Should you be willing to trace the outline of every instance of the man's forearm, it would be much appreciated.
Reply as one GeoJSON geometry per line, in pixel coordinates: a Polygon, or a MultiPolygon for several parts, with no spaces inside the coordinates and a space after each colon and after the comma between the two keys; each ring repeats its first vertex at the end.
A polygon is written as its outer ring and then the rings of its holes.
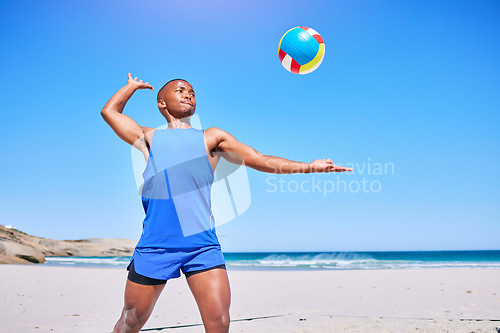
{"type": "Polygon", "coordinates": [[[312,171],[310,163],[299,162],[286,159],[279,157],[267,155],[263,155],[259,157],[260,161],[252,167],[260,171],[271,173],[282,174],[304,173],[308,173],[312,171]]]}
{"type": "Polygon", "coordinates": [[[115,93],[102,109],[101,113],[106,112],[115,112],[122,113],[126,103],[137,89],[134,86],[127,84],[115,93]]]}

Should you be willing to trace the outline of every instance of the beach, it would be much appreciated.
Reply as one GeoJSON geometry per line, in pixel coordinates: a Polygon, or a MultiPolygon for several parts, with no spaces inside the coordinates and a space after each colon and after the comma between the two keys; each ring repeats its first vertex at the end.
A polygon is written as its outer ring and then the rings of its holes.
{"type": "MultiPolygon", "coordinates": [[[[500,323],[500,269],[476,268],[400,269],[370,270],[234,270],[228,268],[232,296],[230,332],[477,332],[495,332],[500,323]]],[[[123,294],[127,271],[123,268],[64,267],[41,265],[0,265],[0,273],[0,332],[111,332],[123,306],[123,294]]],[[[183,276],[168,282],[149,320],[143,329],[163,328],[162,332],[204,332],[195,302],[183,276]]]]}

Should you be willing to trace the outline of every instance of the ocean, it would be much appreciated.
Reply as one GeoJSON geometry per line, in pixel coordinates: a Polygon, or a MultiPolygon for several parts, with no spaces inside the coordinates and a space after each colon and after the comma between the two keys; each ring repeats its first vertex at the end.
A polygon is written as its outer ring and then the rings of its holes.
{"type": "MultiPolygon", "coordinates": [[[[224,253],[227,268],[234,270],[353,270],[386,269],[433,268],[458,267],[500,269],[500,249],[490,251],[438,251],[382,252],[258,252],[224,253]]],[[[127,267],[131,257],[47,257],[44,265],[57,266],[103,267],[127,267]]]]}

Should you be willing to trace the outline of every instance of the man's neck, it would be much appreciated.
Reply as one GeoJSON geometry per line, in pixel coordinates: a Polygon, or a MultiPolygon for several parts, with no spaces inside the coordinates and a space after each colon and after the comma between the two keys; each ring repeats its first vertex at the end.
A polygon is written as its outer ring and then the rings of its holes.
{"type": "Polygon", "coordinates": [[[171,129],[179,129],[192,128],[192,127],[189,121],[185,121],[177,119],[176,120],[169,122],[168,123],[168,128],[171,129]]]}

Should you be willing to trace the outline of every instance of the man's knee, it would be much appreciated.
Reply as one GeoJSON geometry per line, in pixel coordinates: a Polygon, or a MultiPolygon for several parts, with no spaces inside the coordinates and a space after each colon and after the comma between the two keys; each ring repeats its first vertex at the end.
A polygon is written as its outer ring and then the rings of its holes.
{"type": "Polygon", "coordinates": [[[135,298],[131,298],[125,300],[123,311],[127,313],[127,317],[129,317],[131,322],[135,322],[135,321],[139,322],[147,320],[153,308],[154,304],[150,304],[147,302],[138,302],[135,298]]]}
{"type": "Polygon", "coordinates": [[[228,331],[230,323],[230,318],[229,313],[225,313],[227,314],[223,314],[219,319],[220,326],[227,329],[228,331]]]}
{"type": "Polygon", "coordinates": [[[114,328],[113,333],[118,333],[129,332],[130,330],[137,331],[140,329],[139,324],[139,322],[135,312],[133,309],[125,309],[125,307],[122,311],[121,317],[119,319],[114,328]]]}
{"type": "Polygon", "coordinates": [[[228,332],[230,324],[230,318],[229,313],[223,313],[216,316],[213,316],[210,320],[209,326],[213,329],[214,332],[228,332]]]}
{"type": "Polygon", "coordinates": [[[221,320],[221,326],[227,331],[229,330],[230,322],[230,317],[228,312],[227,314],[222,317],[221,320]]]}
{"type": "Polygon", "coordinates": [[[123,321],[126,326],[130,328],[134,328],[138,326],[139,324],[139,319],[135,308],[134,308],[126,310],[124,308],[123,315],[123,321]]]}
{"type": "Polygon", "coordinates": [[[149,313],[144,311],[140,311],[135,307],[124,307],[122,317],[122,321],[126,326],[127,327],[132,329],[136,328],[140,328],[144,325],[147,320],[149,316],[149,313]]]}

